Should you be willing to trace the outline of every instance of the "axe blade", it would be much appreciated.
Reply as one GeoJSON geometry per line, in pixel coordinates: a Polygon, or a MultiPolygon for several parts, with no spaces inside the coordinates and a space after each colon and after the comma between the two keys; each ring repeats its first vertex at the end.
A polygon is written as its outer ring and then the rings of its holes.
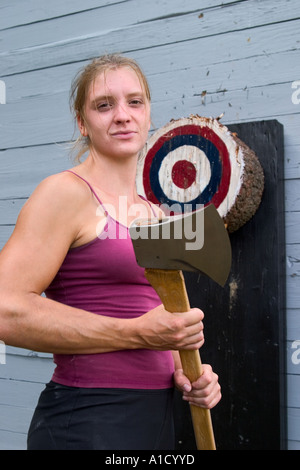
{"type": "Polygon", "coordinates": [[[223,287],[226,282],[231,268],[231,249],[229,237],[223,221],[213,204],[199,210],[183,215],[163,218],[162,220],[136,220],[129,226],[129,231],[138,264],[142,267],[158,269],[173,270],[198,271],[208,276],[223,287]]]}

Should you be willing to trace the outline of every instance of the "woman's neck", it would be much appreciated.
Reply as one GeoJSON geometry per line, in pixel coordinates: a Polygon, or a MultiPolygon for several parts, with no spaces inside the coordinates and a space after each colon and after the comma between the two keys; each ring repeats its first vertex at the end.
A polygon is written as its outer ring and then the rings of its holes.
{"type": "Polygon", "coordinates": [[[127,197],[129,203],[133,203],[137,202],[138,197],[136,189],[136,173],[137,157],[125,158],[116,160],[103,158],[96,158],[90,153],[87,158],[77,169],[80,174],[86,177],[91,184],[96,187],[110,199],[121,197],[127,197]]]}

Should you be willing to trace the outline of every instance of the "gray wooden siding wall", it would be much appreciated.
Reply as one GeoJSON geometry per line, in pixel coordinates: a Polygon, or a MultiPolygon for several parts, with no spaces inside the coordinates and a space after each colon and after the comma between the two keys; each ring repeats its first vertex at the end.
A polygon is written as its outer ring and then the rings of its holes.
{"type": "MultiPolygon", "coordinates": [[[[215,117],[225,112],[222,122],[227,123],[257,120],[276,119],[284,125],[285,137],[286,227],[287,255],[287,334],[286,338],[287,364],[287,391],[288,449],[300,449],[300,366],[296,341],[300,339],[300,294],[299,283],[300,235],[300,207],[299,190],[300,168],[300,38],[300,4],[298,0],[152,0],[148,2],[143,0],[41,0],[0,0],[0,79],[6,84],[6,104],[0,104],[0,249],[11,234],[18,212],[39,181],[48,175],[71,166],[65,144],[72,138],[74,127],[69,113],[68,96],[70,82],[77,70],[91,58],[105,52],[120,51],[138,59],[149,79],[153,96],[153,122],[156,128],[162,126],[172,118],[187,116],[191,113],[215,117]]],[[[6,347],[6,364],[0,364],[0,449],[23,449],[26,445],[26,432],[39,392],[50,376],[53,366],[48,355],[6,347]]],[[[2,353],[5,346],[0,344],[0,362],[4,362],[2,353]]]]}

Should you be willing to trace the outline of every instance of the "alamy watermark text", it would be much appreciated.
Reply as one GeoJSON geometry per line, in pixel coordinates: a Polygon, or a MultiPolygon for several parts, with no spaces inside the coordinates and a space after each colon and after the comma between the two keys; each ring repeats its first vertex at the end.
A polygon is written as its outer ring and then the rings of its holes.
{"type": "MultiPolygon", "coordinates": [[[[104,214],[103,207],[99,206],[96,213],[101,219],[97,226],[96,232],[99,239],[118,239],[127,238],[127,231],[122,231],[118,224],[109,224],[103,225],[103,215],[109,215],[113,220],[118,220],[117,214],[122,214],[129,219],[141,222],[141,225],[137,227],[135,231],[131,231],[131,237],[134,239],[140,238],[147,239],[183,239],[185,242],[185,250],[198,250],[202,248],[204,240],[204,220],[203,205],[199,204],[195,208],[190,204],[183,204],[175,203],[172,205],[165,204],[153,206],[154,212],[157,212],[157,217],[149,219],[149,207],[141,203],[128,206],[127,200],[127,196],[119,196],[118,208],[112,205],[105,205],[106,213],[104,214]],[[170,214],[172,217],[161,218],[161,214],[170,214]],[[180,221],[171,225],[172,220],[179,219],[180,221]],[[193,212],[193,218],[186,217],[193,212]],[[142,229],[147,225],[149,226],[149,230],[142,229]]],[[[126,219],[122,219],[122,224],[126,226],[130,225],[126,219]]]]}
{"type": "Polygon", "coordinates": [[[292,353],[291,359],[293,364],[295,365],[299,365],[300,363],[300,340],[294,340],[291,347],[294,351],[292,353]]]}
{"type": "Polygon", "coordinates": [[[300,104],[300,80],[296,80],[298,81],[294,81],[291,86],[295,91],[292,94],[291,99],[293,104],[298,105],[300,104]]]}
{"type": "Polygon", "coordinates": [[[6,364],[6,346],[4,342],[0,340],[0,365],[6,364]]]}
{"type": "Polygon", "coordinates": [[[6,104],[6,86],[4,81],[0,80],[0,104],[6,104]]]}

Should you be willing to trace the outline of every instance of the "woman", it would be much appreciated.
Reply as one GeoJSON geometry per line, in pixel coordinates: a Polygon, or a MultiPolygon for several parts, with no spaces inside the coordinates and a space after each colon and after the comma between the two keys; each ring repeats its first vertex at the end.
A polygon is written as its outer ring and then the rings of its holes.
{"type": "Polygon", "coordinates": [[[108,55],[95,60],[84,69],[72,85],[72,101],[83,144],[82,152],[89,150],[86,159],[71,170],[49,177],[39,185],[22,209],[11,237],[0,254],[0,339],[14,346],[53,353],[56,367],[51,381],[42,393],[28,433],[28,449],[172,449],[174,445],[172,417],[172,394],[174,385],[183,391],[183,398],[191,403],[212,409],[220,399],[220,388],[217,377],[208,365],[204,367],[204,374],[192,385],[182,372],[177,349],[197,349],[203,345],[203,312],[197,308],[181,314],[165,312],[157,295],[145,279],[143,269],[137,266],[127,228],[136,215],[156,216],[158,210],[137,194],[135,181],[138,156],[147,139],[150,123],[150,94],[147,82],[139,67],[133,60],[117,55],[108,55]]]}

